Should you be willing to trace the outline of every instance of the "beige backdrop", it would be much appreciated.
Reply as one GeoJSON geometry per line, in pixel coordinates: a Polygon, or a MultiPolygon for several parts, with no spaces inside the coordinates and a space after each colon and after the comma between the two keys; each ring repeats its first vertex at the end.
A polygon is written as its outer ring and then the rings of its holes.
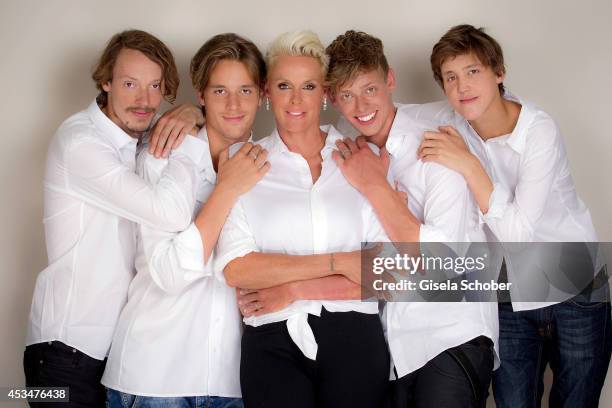
{"type": "MultiPolygon", "coordinates": [[[[263,49],[278,33],[303,28],[314,29],[326,44],[346,29],[357,28],[378,36],[384,41],[390,62],[396,69],[399,84],[396,101],[417,103],[441,99],[442,95],[431,77],[428,60],[432,45],[452,24],[467,23],[485,27],[502,43],[508,63],[507,85],[512,91],[545,107],[558,121],[564,134],[577,188],[591,210],[601,240],[612,241],[612,186],[607,178],[612,172],[612,139],[609,128],[612,55],[612,4],[609,0],[577,1],[426,0],[324,1],[150,1],[14,0],[2,0],[0,4],[0,75],[4,97],[0,110],[2,133],[0,154],[2,201],[0,208],[2,227],[0,246],[1,274],[0,303],[0,387],[23,384],[21,361],[26,323],[35,277],[46,264],[42,218],[42,179],[47,145],[58,125],[69,115],[86,107],[96,93],[89,71],[112,33],[128,28],[139,28],[157,35],[174,50],[182,80],[178,101],[194,100],[187,73],[189,58],[205,40],[216,33],[234,31],[250,38],[263,49]]],[[[262,110],[256,124],[257,135],[263,135],[272,128],[271,115],[262,110]]],[[[608,379],[601,406],[612,406],[612,380],[608,379]]]]}

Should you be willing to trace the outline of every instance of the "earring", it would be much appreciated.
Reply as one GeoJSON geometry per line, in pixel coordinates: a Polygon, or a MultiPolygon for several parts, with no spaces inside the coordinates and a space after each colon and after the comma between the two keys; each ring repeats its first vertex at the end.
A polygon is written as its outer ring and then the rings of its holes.
{"type": "Polygon", "coordinates": [[[326,111],[327,109],[327,98],[324,98],[322,107],[323,111],[326,111]]]}
{"type": "Polygon", "coordinates": [[[270,109],[270,102],[268,97],[266,97],[265,107],[268,112],[270,109]]]}

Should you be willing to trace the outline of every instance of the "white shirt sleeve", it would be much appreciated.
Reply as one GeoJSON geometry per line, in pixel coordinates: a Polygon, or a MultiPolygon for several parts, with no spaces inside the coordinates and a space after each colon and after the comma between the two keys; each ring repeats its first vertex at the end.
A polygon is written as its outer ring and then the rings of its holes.
{"type": "MultiPolygon", "coordinates": [[[[156,285],[166,292],[173,294],[179,293],[195,281],[212,275],[212,262],[204,263],[204,253],[201,235],[195,224],[191,223],[188,228],[179,233],[171,233],[142,224],[139,228],[141,243],[149,272],[156,285]]],[[[137,169],[145,181],[155,184],[160,180],[171,159],[158,159],[143,149],[138,158],[137,169]]],[[[184,196],[195,196],[196,183],[191,191],[184,192],[184,196]]],[[[192,208],[195,204],[194,198],[192,208]]],[[[188,184],[183,187],[188,188],[188,184]]]]}
{"type": "Polygon", "coordinates": [[[202,150],[194,147],[187,137],[181,147],[173,151],[163,175],[155,185],[142,179],[132,169],[122,162],[116,151],[112,147],[88,138],[81,140],[73,141],[66,151],[66,184],[68,192],[92,205],[132,221],[168,231],[180,231],[188,226],[191,218],[198,173],[196,163],[200,162],[202,150]]]}
{"type": "Polygon", "coordinates": [[[239,199],[232,209],[224,225],[217,242],[217,250],[214,267],[217,278],[225,283],[224,270],[228,263],[235,259],[246,255],[250,253],[259,251],[255,238],[248,223],[241,198],[239,199]]]}
{"type": "Polygon", "coordinates": [[[424,216],[420,231],[419,242],[463,242],[467,240],[466,231],[466,221],[469,202],[469,192],[462,176],[455,172],[435,163],[428,163],[425,171],[426,187],[423,212],[424,216]]]}
{"type": "Polygon", "coordinates": [[[529,242],[533,240],[535,228],[544,211],[562,161],[562,143],[559,130],[553,120],[546,120],[536,124],[534,128],[530,129],[524,153],[520,160],[520,167],[517,184],[514,193],[510,191],[500,183],[494,183],[494,188],[489,201],[489,209],[486,215],[480,214],[482,218],[501,242],[529,242]]]}

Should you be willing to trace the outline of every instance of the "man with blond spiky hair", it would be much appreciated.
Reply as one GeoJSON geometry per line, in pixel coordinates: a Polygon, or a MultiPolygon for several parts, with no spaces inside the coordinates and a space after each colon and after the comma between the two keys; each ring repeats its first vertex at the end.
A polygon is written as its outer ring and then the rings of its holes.
{"type": "MultiPolygon", "coordinates": [[[[327,48],[330,59],[328,82],[334,105],[361,136],[354,142],[348,139],[337,143],[339,151],[333,153],[339,167],[349,182],[367,198],[390,239],[397,242],[463,242],[468,240],[467,225],[471,210],[466,184],[459,175],[440,166],[424,163],[416,157],[423,132],[434,125],[412,119],[412,106],[395,106],[391,97],[396,85],[394,72],[389,66],[380,40],[364,32],[348,31],[335,39],[327,48]],[[408,195],[399,195],[387,181],[387,170],[401,191],[408,195]],[[381,150],[380,156],[374,154],[367,142],[377,145],[381,150]]],[[[383,315],[394,369],[393,379],[397,406],[430,407],[434,406],[477,407],[484,406],[493,368],[496,360],[493,346],[497,338],[496,311],[492,303],[388,302],[383,315]]]]}

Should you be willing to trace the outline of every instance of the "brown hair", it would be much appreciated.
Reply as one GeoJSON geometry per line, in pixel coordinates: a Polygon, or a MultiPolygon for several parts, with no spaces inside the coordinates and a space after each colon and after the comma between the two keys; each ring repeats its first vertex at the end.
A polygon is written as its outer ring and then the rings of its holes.
{"type": "MultiPolygon", "coordinates": [[[[431,66],[435,80],[442,88],[444,87],[441,69],[442,65],[447,59],[466,54],[473,53],[484,66],[489,67],[494,71],[496,75],[501,75],[505,73],[503,53],[500,45],[496,40],[484,32],[483,28],[476,28],[471,25],[464,24],[455,26],[446,32],[438,42],[434,45],[430,59],[431,66]]],[[[498,86],[500,93],[503,94],[505,89],[502,82],[498,86]]]]}
{"type": "Polygon", "coordinates": [[[97,98],[98,102],[101,107],[105,107],[107,103],[107,93],[103,90],[102,86],[112,80],[113,69],[120,51],[124,48],[136,50],[141,52],[151,60],[159,65],[162,71],[162,90],[164,98],[170,103],[174,103],[179,82],[178,74],[173,55],[164,43],[149,33],[139,30],[127,30],[116,34],[111,38],[94,69],[92,76],[97,88],[100,92],[97,98]]]}
{"type": "Polygon", "coordinates": [[[193,57],[190,66],[190,74],[193,86],[198,91],[202,92],[208,84],[212,72],[219,61],[227,59],[242,62],[245,66],[251,77],[258,86],[262,89],[266,78],[266,66],[262,55],[256,45],[250,41],[233,33],[226,33],[217,35],[206,41],[193,57]]]}
{"type": "Polygon", "coordinates": [[[327,79],[327,84],[332,94],[341,86],[351,81],[360,73],[380,69],[386,78],[389,71],[389,66],[384,53],[383,45],[381,40],[364,32],[350,30],[339,36],[327,47],[326,52],[330,58],[327,79]]]}

